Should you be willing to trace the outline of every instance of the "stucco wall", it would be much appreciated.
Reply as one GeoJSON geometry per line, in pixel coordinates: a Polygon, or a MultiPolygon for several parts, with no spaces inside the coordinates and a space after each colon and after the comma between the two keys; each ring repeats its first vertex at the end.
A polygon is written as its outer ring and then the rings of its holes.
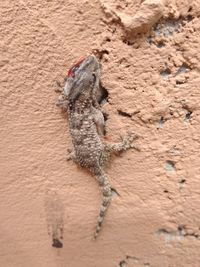
{"type": "Polygon", "coordinates": [[[1,34],[0,47],[1,88],[0,93],[1,108],[0,155],[0,231],[0,267],[117,267],[134,266],[173,267],[200,266],[200,139],[200,94],[199,90],[200,80],[200,1],[185,0],[169,1],[148,0],[144,1],[84,0],[51,1],[27,0],[13,1],[5,0],[0,2],[0,30],[1,34]],[[102,84],[107,89],[109,96],[104,108],[109,115],[106,124],[108,140],[117,141],[129,131],[134,131],[141,136],[136,143],[140,148],[140,152],[129,150],[120,157],[113,157],[107,169],[112,185],[121,196],[114,196],[98,240],[92,240],[101,198],[98,185],[92,176],[72,163],[65,160],[65,155],[71,144],[66,116],[54,105],[58,97],[54,90],[56,82],[64,78],[67,70],[78,59],[90,53],[97,53],[102,64],[102,84]]]}

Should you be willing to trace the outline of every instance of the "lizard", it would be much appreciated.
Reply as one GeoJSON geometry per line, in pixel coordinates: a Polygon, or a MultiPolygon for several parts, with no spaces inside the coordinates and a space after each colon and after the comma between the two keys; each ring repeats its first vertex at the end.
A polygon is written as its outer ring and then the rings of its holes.
{"type": "Polygon", "coordinates": [[[66,79],[66,81],[58,100],[57,105],[67,111],[69,123],[69,128],[74,149],[67,156],[67,160],[72,160],[80,166],[88,169],[93,176],[95,176],[102,192],[102,201],[98,217],[94,238],[97,237],[102,225],[103,220],[112,198],[112,189],[107,175],[104,170],[104,166],[111,154],[124,151],[130,148],[138,149],[131,143],[138,138],[138,135],[130,133],[118,143],[111,143],[104,140],[105,126],[104,118],[101,106],[98,101],[98,94],[101,86],[100,81],[101,67],[99,62],[95,55],[90,55],[85,58],[80,60],[69,69],[66,79]]]}

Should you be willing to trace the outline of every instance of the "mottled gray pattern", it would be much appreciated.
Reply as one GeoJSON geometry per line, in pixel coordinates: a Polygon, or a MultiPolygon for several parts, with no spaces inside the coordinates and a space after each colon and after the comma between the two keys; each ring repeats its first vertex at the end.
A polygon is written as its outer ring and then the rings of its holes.
{"type": "Polygon", "coordinates": [[[95,233],[94,235],[96,239],[101,227],[105,213],[111,201],[112,196],[111,187],[107,176],[103,169],[105,163],[112,153],[124,151],[135,146],[131,145],[131,142],[138,137],[134,134],[130,134],[119,143],[106,143],[103,139],[104,128],[105,126],[103,114],[102,112],[96,96],[98,94],[100,78],[100,65],[97,59],[94,55],[90,55],[80,62],[74,65],[69,71],[67,80],[61,95],[59,98],[58,105],[67,110],[69,121],[69,126],[74,149],[67,157],[68,160],[72,160],[81,166],[87,168],[96,178],[101,188],[103,197],[95,233]]]}

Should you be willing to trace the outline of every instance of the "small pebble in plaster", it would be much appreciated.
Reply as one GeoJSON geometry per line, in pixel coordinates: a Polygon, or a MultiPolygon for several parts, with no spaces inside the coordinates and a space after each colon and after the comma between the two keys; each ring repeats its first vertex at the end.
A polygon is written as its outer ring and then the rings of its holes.
{"type": "Polygon", "coordinates": [[[174,171],[175,171],[175,163],[172,161],[168,160],[167,162],[166,160],[165,167],[166,171],[171,171],[169,172],[174,171]]]}

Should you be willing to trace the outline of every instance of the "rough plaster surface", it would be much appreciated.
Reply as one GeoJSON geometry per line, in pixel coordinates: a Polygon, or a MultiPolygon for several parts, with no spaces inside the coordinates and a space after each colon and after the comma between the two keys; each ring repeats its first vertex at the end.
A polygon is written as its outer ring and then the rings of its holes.
{"type": "Polygon", "coordinates": [[[199,101],[200,67],[200,2],[194,0],[148,1],[133,0],[55,1],[24,0],[17,1],[5,0],[0,3],[1,36],[0,45],[1,90],[0,95],[1,106],[0,157],[1,178],[0,183],[0,227],[1,231],[0,244],[0,266],[9,267],[127,267],[135,266],[172,267],[200,266],[200,182],[200,105],[199,101]],[[55,80],[62,80],[71,64],[81,57],[93,52],[100,56],[102,67],[102,82],[109,94],[108,102],[104,107],[109,116],[106,124],[108,139],[117,140],[128,131],[134,131],[141,136],[137,143],[142,152],[130,150],[121,157],[113,158],[107,170],[113,187],[121,194],[114,197],[106,217],[102,232],[96,242],[92,239],[100,202],[100,192],[95,180],[87,173],[70,162],[65,161],[66,150],[71,144],[66,117],[55,105],[57,96],[54,90],[55,80]],[[157,13],[159,8],[162,16],[157,13]]]}

